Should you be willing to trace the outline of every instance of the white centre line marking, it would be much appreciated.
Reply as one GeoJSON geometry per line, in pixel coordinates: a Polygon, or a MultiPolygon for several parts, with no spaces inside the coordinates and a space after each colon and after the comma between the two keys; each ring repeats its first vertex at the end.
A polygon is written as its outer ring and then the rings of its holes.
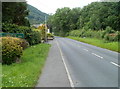
{"type": "Polygon", "coordinates": [[[120,67],[120,65],[116,64],[118,63],[110,62],[112,64],[118,67],[120,67]]]}
{"type": "Polygon", "coordinates": [[[88,51],[87,49],[83,49],[83,50],[88,51]]]}
{"type": "Polygon", "coordinates": [[[57,45],[61,55],[63,63],[65,67],[69,81],[72,88],[72,89],[76,89],[74,87],[74,84],[69,72],[69,71],[65,62],[65,60],[63,56],[63,54],[59,45],[58,41],[56,41],[57,45]]]}
{"type": "Polygon", "coordinates": [[[94,55],[102,59],[104,58],[94,53],[91,53],[94,55]]]}

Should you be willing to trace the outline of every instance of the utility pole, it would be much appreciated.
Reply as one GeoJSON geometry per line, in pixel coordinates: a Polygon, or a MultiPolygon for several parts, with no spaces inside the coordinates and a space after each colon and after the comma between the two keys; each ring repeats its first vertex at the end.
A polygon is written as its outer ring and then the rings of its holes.
{"type": "Polygon", "coordinates": [[[46,15],[45,17],[45,42],[47,42],[47,26],[46,19],[46,15]]]}

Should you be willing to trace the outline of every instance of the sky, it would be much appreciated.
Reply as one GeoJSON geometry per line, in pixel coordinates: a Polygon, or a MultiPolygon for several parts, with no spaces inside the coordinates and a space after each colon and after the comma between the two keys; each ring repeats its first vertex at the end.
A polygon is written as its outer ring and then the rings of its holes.
{"type": "Polygon", "coordinates": [[[100,0],[26,0],[28,4],[29,4],[35,7],[41,11],[46,13],[49,14],[54,14],[57,9],[59,8],[68,7],[72,9],[73,8],[77,7],[81,7],[82,9],[82,7],[87,5],[91,3],[91,2],[98,1],[100,0]]]}

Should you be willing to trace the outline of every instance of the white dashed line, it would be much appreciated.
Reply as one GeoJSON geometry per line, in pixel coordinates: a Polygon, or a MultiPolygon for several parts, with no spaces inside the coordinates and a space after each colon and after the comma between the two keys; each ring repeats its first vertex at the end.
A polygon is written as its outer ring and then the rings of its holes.
{"type": "Polygon", "coordinates": [[[120,67],[120,65],[116,64],[118,63],[110,62],[112,64],[118,67],[120,67]]]}
{"type": "Polygon", "coordinates": [[[62,60],[66,70],[69,81],[72,88],[72,89],[76,89],[74,87],[74,84],[69,72],[69,71],[65,62],[65,60],[63,56],[63,54],[60,47],[58,42],[56,41],[58,47],[62,58],[62,60]]]}
{"type": "Polygon", "coordinates": [[[91,53],[94,55],[102,59],[104,58],[94,53],[91,53]]]}
{"type": "Polygon", "coordinates": [[[87,49],[83,49],[83,50],[88,51],[87,49]]]}

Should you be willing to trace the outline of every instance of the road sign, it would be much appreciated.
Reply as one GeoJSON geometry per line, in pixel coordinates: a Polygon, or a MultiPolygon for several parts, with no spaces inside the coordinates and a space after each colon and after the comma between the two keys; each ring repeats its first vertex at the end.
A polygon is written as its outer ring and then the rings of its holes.
{"type": "Polygon", "coordinates": [[[22,33],[0,33],[0,37],[4,37],[8,36],[20,38],[24,38],[24,34],[22,33]]]}

